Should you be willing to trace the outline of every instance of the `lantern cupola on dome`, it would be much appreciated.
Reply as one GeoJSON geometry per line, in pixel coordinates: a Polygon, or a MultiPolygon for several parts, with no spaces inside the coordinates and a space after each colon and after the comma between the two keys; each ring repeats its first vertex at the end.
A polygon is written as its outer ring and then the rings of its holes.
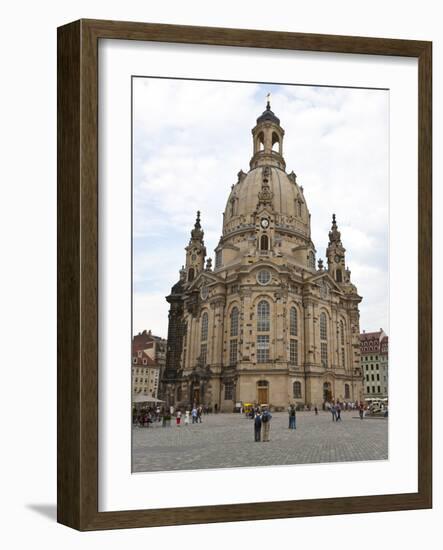
{"type": "Polygon", "coordinates": [[[280,120],[271,109],[270,100],[270,94],[267,95],[267,103],[265,111],[258,117],[256,125],[252,130],[253,140],[253,155],[250,162],[250,168],[253,169],[258,167],[267,165],[276,167],[284,170],[286,166],[283,156],[283,143],[284,131],[280,124],[280,120]]]}

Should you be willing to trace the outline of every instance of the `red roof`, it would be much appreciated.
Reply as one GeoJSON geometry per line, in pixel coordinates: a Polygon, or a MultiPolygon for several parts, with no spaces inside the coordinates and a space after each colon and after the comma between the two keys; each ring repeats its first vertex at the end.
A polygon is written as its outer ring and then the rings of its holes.
{"type": "Polygon", "coordinates": [[[145,351],[141,351],[140,357],[137,352],[133,352],[132,363],[132,364],[136,365],[145,366],[152,366],[156,367],[158,365],[157,364],[145,351]]]}

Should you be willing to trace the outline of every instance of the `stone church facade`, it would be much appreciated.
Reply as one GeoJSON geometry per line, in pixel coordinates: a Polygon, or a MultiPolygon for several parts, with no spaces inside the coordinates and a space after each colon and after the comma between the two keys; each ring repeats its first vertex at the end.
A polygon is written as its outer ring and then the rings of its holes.
{"type": "Polygon", "coordinates": [[[283,152],[284,131],[268,103],[252,131],[253,151],[249,173],[239,172],[236,184],[232,186],[224,214],[222,235],[215,251],[215,266],[207,257],[199,212],[186,251],[186,262],[180,273],[180,278],[166,298],[170,305],[166,366],[163,379],[163,395],[169,405],[188,406],[194,403],[207,405],[218,411],[232,411],[237,402],[266,404],[277,410],[291,403],[322,406],[324,402],[361,400],[363,387],[359,353],[359,304],[361,300],[345,262],[345,252],[334,214],[326,251],[327,265],[316,261],[316,249],[311,239],[310,216],[304,192],[294,173],[287,173],[283,152]]]}

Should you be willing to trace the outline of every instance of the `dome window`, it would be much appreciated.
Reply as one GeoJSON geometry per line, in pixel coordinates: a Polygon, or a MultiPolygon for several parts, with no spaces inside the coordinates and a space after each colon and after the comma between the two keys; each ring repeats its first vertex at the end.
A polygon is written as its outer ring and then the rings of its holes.
{"type": "Polygon", "coordinates": [[[260,239],[260,249],[263,251],[268,251],[269,249],[269,240],[267,235],[262,235],[260,239]]]}
{"type": "Polygon", "coordinates": [[[219,251],[216,251],[215,263],[215,267],[218,268],[222,266],[222,250],[217,250],[219,251]]]}
{"type": "Polygon", "coordinates": [[[313,251],[310,251],[308,257],[308,265],[311,269],[315,269],[315,255],[313,251]]]}
{"type": "Polygon", "coordinates": [[[271,275],[269,271],[265,270],[262,270],[258,272],[257,277],[257,282],[262,285],[268,285],[271,280],[271,275]]]}

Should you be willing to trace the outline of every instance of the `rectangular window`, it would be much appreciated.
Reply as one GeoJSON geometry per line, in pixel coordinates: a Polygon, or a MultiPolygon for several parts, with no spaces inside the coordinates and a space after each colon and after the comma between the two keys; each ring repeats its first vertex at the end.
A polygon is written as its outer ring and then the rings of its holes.
{"type": "Polygon", "coordinates": [[[269,335],[258,335],[257,338],[257,363],[264,363],[269,361],[269,335]]]}
{"type": "Polygon", "coordinates": [[[200,359],[203,365],[206,365],[207,359],[207,344],[205,343],[203,344],[201,344],[200,355],[200,359]]]}
{"type": "Polygon", "coordinates": [[[237,361],[238,353],[238,343],[237,339],[232,339],[234,340],[230,340],[229,365],[236,365],[237,361]]]}
{"type": "Polygon", "coordinates": [[[366,381],[369,381],[369,376],[367,373],[366,377],[366,381]]]}
{"type": "Polygon", "coordinates": [[[328,349],[327,342],[321,342],[321,362],[323,367],[326,368],[328,367],[328,349]]]}
{"type": "Polygon", "coordinates": [[[270,328],[270,322],[269,317],[259,316],[258,315],[257,322],[257,331],[260,332],[269,332],[270,328]]]}
{"type": "Polygon", "coordinates": [[[341,358],[342,368],[344,369],[346,364],[345,359],[345,348],[342,348],[341,351],[341,358]]]}
{"type": "Polygon", "coordinates": [[[224,399],[227,400],[233,400],[233,391],[234,387],[232,382],[227,382],[229,383],[225,383],[224,388],[224,399]]]}
{"type": "Polygon", "coordinates": [[[381,389],[379,385],[377,388],[377,391],[379,394],[381,389]]]}
{"type": "Polygon", "coordinates": [[[372,393],[375,393],[375,386],[372,386],[372,393]]]}
{"type": "Polygon", "coordinates": [[[298,364],[298,341],[295,339],[290,339],[290,363],[293,364],[298,364]]]}
{"type": "Polygon", "coordinates": [[[220,250],[221,251],[216,251],[215,264],[215,266],[216,268],[221,267],[222,263],[222,251],[220,250]]]}
{"type": "Polygon", "coordinates": [[[370,392],[370,388],[371,387],[367,386],[367,391],[368,395],[370,392]]]}

